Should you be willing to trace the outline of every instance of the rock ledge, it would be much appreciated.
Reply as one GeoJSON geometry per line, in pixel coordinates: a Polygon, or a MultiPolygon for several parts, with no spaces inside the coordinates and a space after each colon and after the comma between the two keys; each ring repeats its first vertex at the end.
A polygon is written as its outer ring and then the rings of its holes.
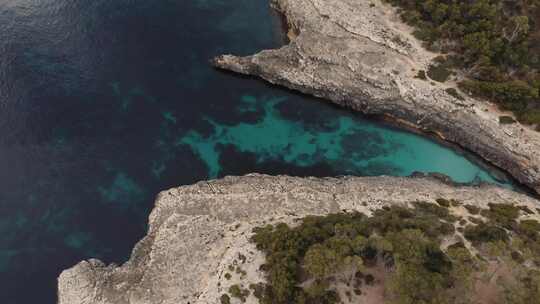
{"type": "Polygon", "coordinates": [[[262,78],[272,83],[329,100],[337,104],[368,114],[387,116],[398,123],[429,133],[433,133],[478,155],[490,163],[508,172],[519,181],[540,193],[540,133],[518,124],[501,126],[498,122],[500,114],[492,104],[468,98],[460,101],[446,92],[446,88],[455,87],[455,83],[435,84],[414,77],[422,70],[427,70],[433,58],[439,55],[425,50],[411,34],[412,29],[400,22],[394,9],[378,0],[270,0],[275,8],[284,14],[289,26],[290,44],[276,50],[266,50],[252,56],[244,57],[225,55],[213,59],[216,67],[262,78]]]}
{"type": "MultiPolygon", "coordinates": [[[[307,215],[321,215],[349,210],[355,210],[368,213],[385,205],[421,200],[432,201],[438,198],[456,199],[463,203],[487,207],[487,203],[517,203],[524,204],[535,210],[539,203],[530,197],[490,185],[478,187],[454,187],[433,178],[361,177],[327,178],[298,178],[283,176],[273,177],[255,174],[242,177],[231,177],[173,189],[160,193],[149,219],[149,233],[134,248],[130,260],[120,267],[105,264],[97,260],[84,261],[62,273],[59,278],[58,293],[60,304],[172,304],[219,303],[219,298],[226,288],[225,284],[234,283],[223,278],[233,260],[241,253],[247,256],[247,263],[243,266],[247,273],[247,281],[262,282],[263,276],[257,268],[265,259],[248,241],[252,228],[277,221],[292,222],[295,218],[307,215]]],[[[248,302],[255,303],[251,297],[248,302]]]]}

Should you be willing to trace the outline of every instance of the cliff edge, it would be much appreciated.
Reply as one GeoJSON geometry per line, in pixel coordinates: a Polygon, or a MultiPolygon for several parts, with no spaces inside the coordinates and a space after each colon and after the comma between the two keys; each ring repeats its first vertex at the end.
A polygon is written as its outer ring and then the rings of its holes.
{"type": "MultiPolygon", "coordinates": [[[[367,214],[385,205],[400,204],[419,200],[433,202],[438,198],[455,199],[462,203],[486,207],[488,203],[517,203],[527,206],[534,211],[538,202],[527,196],[494,186],[486,185],[479,187],[454,187],[432,178],[364,177],[324,178],[298,178],[283,176],[273,177],[255,174],[242,177],[231,177],[173,189],[160,193],[149,219],[149,233],[135,247],[128,262],[121,266],[111,265],[107,266],[98,260],[84,261],[62,273],[59,278],[58,290],[59,304],[172,304],[219,303],[219,298],[226,288],[225,284],[233,284],[235,279],[225,280],[224,275],[239,256],[243,256],[244,281],[261,282],[264,277],[258,267],[264,262],[264,256],[248,241],[253,228],[269,223],[289,222],[306,215],[322,215],[344,211],[359,211],[367,214]]],[[[249,297],[247,303],[257,303],[254,297],[249,297]]]]}
{"type": "Polygon", "coordinates": [[[266,50],[252,56],[242,57],[226,55],[215,58],[214,63],[216,67],[262,78],[274,84],[333,101],[338,104],[366,114],[387,116],[401,124],[429,133],[434,133],[442,138],[477,154],[492,164],[505,170],[522,183],[540,193],[540,133],[518,124],[508,125],[499,124],[500,112],[492,104],[466,97],[459,99],[448,93],[447,89],[457,86],[454,82],[437,83],[417,78],[419,71],[426,70],[438,54],[427,52],[411,34],[412,30],[400,21],[394,8],[377,0],[271,0],[273,6],[285,16],[288,21],[290,44],[276,50],[266,50]]]}

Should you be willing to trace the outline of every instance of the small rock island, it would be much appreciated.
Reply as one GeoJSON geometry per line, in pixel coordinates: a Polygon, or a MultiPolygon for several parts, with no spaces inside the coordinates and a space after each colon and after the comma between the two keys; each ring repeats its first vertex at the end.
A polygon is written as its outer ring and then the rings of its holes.
{"type": "MultiPolygon", "coordinates": [[[[463,186],[433,176],[310,178],[251,174],[243,177],[229,177],[168,190],[159,194],[149,220],[149,233],[136,245],[128,262],[122,265],[106,265],[98,260],[84,261],[62,273],[59,279],[58,292],[60,304],[130,304],[260,303],[267,304],[306,303],[397,303],[470,303],[487,304],[540,303],[540,203],[532,196],[491,185],[463,186]]],[[[215,67],[261,78],[271,83],[325,99],[363,113],[386,118],[406,128],[433,135],[473,152],[495,166],[504,170],[533,192],[540,193],[540,133],[535,130],[535,114],[534,88],[524,84],[518,96],[530,97],[522,108],[499,108],[486,97],[502,98],[507,103],[509,94],[486,94],[503,88],[505,92],[514,92],[515,87],[501,81],[499,86],[475,82],[462,73],[446,71],[448,56],[418,40],[413,28],[403,22],[397,8],[377,0],[272,0],[272,6],[283,14],[287,24],[290,43],[282,48],[244,57],[225,55],[213,59],[215,67]]],[[[400,12],[411,23],[421,24],[421,14],[406,5],[400,12]]],[[[513,17],[514,30],[507,39],[519,39],[528,23],[513,17]]],[[[430,8],[448,18],[460,7],[447,5],[430,8]]],[[[427,27],[422,33],[428,41],[439,27],[427,27]]],[[[476,1],[489,9],[492,1],[476,1]]],[[[434,5],[440,1],[426,1],[426,5],[434,5]]],[[[516,86],[521,79],[511,79],[516,86]]],[[[440,26],[435,19],[429,24],[440,26]]]]}

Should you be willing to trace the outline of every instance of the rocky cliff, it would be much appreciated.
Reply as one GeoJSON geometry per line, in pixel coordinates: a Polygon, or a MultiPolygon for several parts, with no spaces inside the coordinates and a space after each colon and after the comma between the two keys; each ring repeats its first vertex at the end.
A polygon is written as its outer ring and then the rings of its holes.
{"type": "Polygon", "coordinates": [[[277,50],[266,50],[252,56],[240,57],[225,55],[214,59],[215,66],[240,73],[257,76],[278,85],[323,98],[364,113],[387,116],[401,124],[416,128],[428,133],[433,133],[450,142],[455,143],[477,154],[489,162],[505,170],[522,183],[540,193],[540,133],[519,125],[500,125],[498,119],[501,114],[490,104],[469,98],[461,101],[447,93],[446,89],[456,85],[451,82],[443,84],[423,80],[415,77],[420,70],[427,70],[430,63],[438,54],[427,52],[411,34],[411,29],[401,23],[393,8],[377,0],[271,0],[274,7],[283,13],[288,23],[291,43],[277,50]]]}
{"type": "MultiPolygon", "coordinates": [[[[279,176],[249,175],[244,177],[230,177],[220,180],[199,183],[162,192],[157,199],[155,207],[149,218],[149,231],[146,237],[136,245],[128,262],[119,267],[114,265],[107,266],[98,260],[85,261],[62,273],[59,279],[58,291],[60,304],[170,304],[219,303],[219,298],[229,284],[233,284],[238,278],[224,280],[224,273],[243,256],[243,279],[250,282],[260,282],[263,278],[259,268],[265,258],[248,241],[253,227],[276,222],[292,222],[296,218],[310,214],[320,215],[348,210],[355,210],[367,213],[382,206],[420,200],[433,202],[438,198],[455,199],[463,203],[486,207],[487,203],[520,203],[536,211],[537,201],[527,196],[493,186],[486,185],[479,187],[454,187],[432,178],[357,177],[314,179],[279,176]]],[[[250,297],[247,303],[256,303],[254,298],[250,297]]]]}
{"type": "MultiPolygon", "coordinates": [[[[463,203],[486,207],[486,203],[520,203],[537,212],[538,202],[528,196],[489,185],[478,187],[455,187],[432,178],[354,177],[317,179],[280,176],[249,175],[244,177],[233,177],[186,186],[161,192],[149,220],[149,233],[135,247],[128,262],[121,266],[105,264],[97,260],[84,261],[62,273],[59,279],[58,292],[60,304],[170,304],[218,303],[223,290],[238,279],[225,280],[224,273],[243,256],[244,280],[257,282],[264,278],[258,268],[265,259],[248,241],[253,227],[276,222],[293,222],[296,218],[312,214],[322,215],[350,209],[367,213],[382,206],[419,200],[432,201],[438,198],[455,199],[463,203]]],[[[540,134],[519,125],[498,125],[499,113],[485,103],[467,98],[460,101],[445,92],[452,84],[435,84],[414,77],[420,69],[425,71],[436,54],[426,52],[410,34],[410,29],[400,23],[393,9],[376,0],[274,0],[273,5],[287,17],[291,43],[277,50],[268,50],[249,57],[222,56],[215,59],[215,65],[222,68],[263,78],[270,82],[326,99],[368,114],[386,115],[405,125],[433,133],[476,153],[540,193],[540,134]]],[[[254,297],[249,297],[247,303],[254,303],[254,297]]]]}

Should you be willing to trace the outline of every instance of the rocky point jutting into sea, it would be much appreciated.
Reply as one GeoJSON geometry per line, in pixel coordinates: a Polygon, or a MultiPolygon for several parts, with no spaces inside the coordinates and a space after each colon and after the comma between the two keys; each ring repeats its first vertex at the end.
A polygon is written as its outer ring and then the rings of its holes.
{"type": "Polygon", "coordinates": [[[487,161],[511,174],[514,178],[540,193],[540,133],[519,124],[509,125],[498,124],[500,114],[492,104],[471,98],[457,99],[444,90],[457,85],[451,82],[443,84],[426,81],[415,77],[420,70],[427,70],[433,59],[439,55],[425,50],[419,41],[412,36],[412,30],[400,21],[395,9],[378,1],[334,0],[272,0],[272,5],[284,15],[288,23],[290,44],[276,50],[266,50],[252,56],[244,57],[225,55],[214,59],[215,66],[243,74],[258,76],[274,84],[333,101],[338,104],[366,114],[386,116],[405,126],[436,135],[475,153],[487,161]]]}
{"type": "MultiPolygon", "coordinates": [[[[245,282],[257,282],[265,279],[259,268],[265,258],[249,240],[252,228],[270,223],[289,222],[306,215],[322,215],[344,211],[359,211],[367,214],[382,207],[416,201],[434,202],[438,198],[454,199],[466,204],[483,207],[490,203],[516,203],[537,211],[538,201],[528,196],[490,185],[459,187],[428,177],[404,178],[388,177],[298,178],[283,176],[248,175],[243,177],[230,177],[164,191],[159,195],[149,220],[148,235],[136,245],[128,262],[121,266],[107,265],[97,260],[84,261],[62,273],[59,279],[58,292],[60,304],[218,303],[225,288],[224,274],[240,253],[246,258],[245,282]]],[[[385,115],[404,125],[437,135],[450,142],[458,144],[508,172],[519,181],[540,193],[540,134],[518,124],[502,126],[498,122],[499,113],[489,103],[469,98],[458,100],[444,91],[455,83],[435,84],[416,78],[418,71],[426,69],[437,54],[426,51],[412,36],[408,27],[402,24],[391,7],[378,1],[338,0],[273,0],[273,5],[286,16],[289,27],[290,44],[277,50],[268,50],[249,57],[221,56],[213,61],[217,67],[260,77],[272,83],[330,100],[336,103],[367,114],[385,115]]],[[[246,303],[257,303],[255,297],[249,296],[246,303]]]]}
{"type": "MultiPolygon", "coordinates": [[[[233,282],[223,278],[229,267],[240,253],[246,257],[244,283],[260,282],[264,277],[259,268],[264,261],[264,257],[249,240],[253,228],[270,223],[289,222],[306,215],[322,215],[344,211],[357,211],[368,213],[382,207],[420,200],[432,202],[439,198],[455,199],[464,204],[486,207],[487,203],[518,203],[534,210],[538,203],[533,198],[491,185],[484,185],[480,187],[455,187],[432,178],[364,177],[326,178],[300,178],[283,176],[250,175],[242,177],[229,177],[219,180],[199,183],[162,192],[157,198],[156,205],[149,218],[149,231],[146,237],[135,246],[129,261],[120,267],[113,265],[108,266],[97,260],[83,261],[73,268],[63,272],[59,279],[59,304],[156,304],[219,303],[219,298],[233,282]]],[[[258,303],[252,295],[247,303],[258,303]]]]}

